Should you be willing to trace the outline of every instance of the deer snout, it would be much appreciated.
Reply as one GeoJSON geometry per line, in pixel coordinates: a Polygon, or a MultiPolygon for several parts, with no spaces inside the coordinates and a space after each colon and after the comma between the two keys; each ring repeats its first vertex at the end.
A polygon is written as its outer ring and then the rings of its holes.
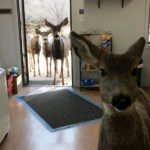
{"type": "Polygon", "coordinates": [[[56,33],[55,38],[59,38],[59,34],[57,34],[56,33]]]}
{"type": "Polygon", "coordinates": [[[47,38],[44,38],[44,41],[47,41],[47,38]]]}
{"type": "Polygon", "coordinates": [[[119,110],[124,110],[130,106],[131,104],[131,100],[129,96],[124,95],[120,94],[121,95],[115,96],[113,97],[112,101],[112,105],[119,110]]]}

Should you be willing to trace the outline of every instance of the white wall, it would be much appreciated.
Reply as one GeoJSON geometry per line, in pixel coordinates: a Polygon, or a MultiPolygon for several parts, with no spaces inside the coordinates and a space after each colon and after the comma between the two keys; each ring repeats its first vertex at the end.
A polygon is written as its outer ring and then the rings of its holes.
{"type": "MultiPolygon", "coordinates": [[[[132,43],[140,36],[144,36],[147,37],[148,29],[148,22],[149,4],[149,0],[126,0],[124,8],[121,8],[121,0],[102,0],[100,9],[97,8],[97,0],[72,0],[72,29],[78,32],[86,30],[90,28],[95,28],[99,27],[107,31],[111,29],[113,36],[113,53],[121,53],[125,51],[129,46],[132,43]],[[79,8],[83,8],[81,7],[85,7],[85,13],[83,22],[80,21],[79,12],[79,8]]],[[[20,69],[20,52],[18,32],[17,13],[16,4],[16,0],[0,0],[0,8],[12,8],[12,14],[8,15],[0,15],[0,60],[3,66],[6,68],[14,66],[18,66],[20,69]]],[[[145,66],[143,70],[142,79],[142,85],[146,86],[150,86],[150,81],[147,79],[150,75],[150,67],[149,69],[150,63],[149,59],[150,53],[149,47],[144,53],[143,57],[145,61],[145,66]]],[[[77,57],[73,55],[73,65],[74,69],[73,73],[74,83],[77,87],[79,84],[79,61],[77,57]]]]}
{"type": "MultiPolygon", "coordinates": [[[[80,20],[79,13],[79,9],[84,7],[84,0],[72,0],[72,29],[77,32],[83,31],[82,30],[82,28],[84,24],[85,23],[78,20],[80,20]]],[[[79,87],[80,83],[80,75],[79,60],[78,58],[73,52],[72,57],[73,55],[72,59],[73,58],[72,62],[74,63],[72,63],[73,69],[73,85],[77,87],[79,87]]]]}
{"type": "Polygon", "coordinates": [[[13,18],[14,32],[14,38],[15,36],[14,40],[15,46],[16,56],[17,68],[18,66],[20,73],[21,71],[21,61],[20,46],[19,32],[18,21],[18,17],[17,4],[17,0],[12,0],[13,2],[12,1],[13,13],[13,18]]]}
{"type": "Polygon", "coordinates": [[[11,8],[12,10],[12,14],[0,14],[0,49],[0,60],[2,67],[7,68],[11,67],[16,66],[20,68],[20,55],[19,42],[18,31],[17,14],[16,4],[16,0],[1,0],[0,3],[0,8],[11,8]]]}
{"type": "MultiPolygon", "coordinates": [[[[98,8],[97,4],[97,0],[84,0],[85,4],[84,5],[85,10],[84,21],[82,22],[79,21],[78,9],[81,7],[77,5],[80,0],[73,0],[73,30],[78,31],[76,32],[85,31],[91,28],[99,28],[107,31],[111,31],[113,35],[113,53],[122,53],[126,51],[131,44],[137,40],[140,36],[144,36],[147,40],[148,34],[148,28],[149,4],[149,0],[126,0],[125,3],[124,8],[121,7],[121,0],[101,0],[101,8],[98,8]]],[[[143,58],[146,60],[144,61],[146,64],[144,70],[143,68],[142,81],[142,85],[145,86],[150,86],[150,81],[145,78],[149,76],[150,76],[150,68],[147,66],[150,66],[150,62],[148,58],[147,59],[147,55],[150,55],[150,49],[149,49],[144,53],[143,58]]]]}
{"type": "Polygon", "coordinates": [[[11,0],[1,0],[0,3],[0,8],[12,8],[12,5],[11,0]]]}
{"type": "Polygon", "coordinates": [[[111,31],[113,35],[113,52],[116,53],[121,53],[125,51],[128,47],[132,43],[137,40],[140,36],[145,36],[145,22],[146,24],[145,16],[147,12],[146,10],[147,4],[145,4],[149,1],[145,0],[126,0],[125,3],[124,8],[121,7],[121,0],[105,0],[101,1],[101,7],[99,10],[97,7],[97,0],[85,0],[85,19],[84,24],[85,30],[86,30],[92,27],[93,28],[100,28],[107,31],[111,31]]]}

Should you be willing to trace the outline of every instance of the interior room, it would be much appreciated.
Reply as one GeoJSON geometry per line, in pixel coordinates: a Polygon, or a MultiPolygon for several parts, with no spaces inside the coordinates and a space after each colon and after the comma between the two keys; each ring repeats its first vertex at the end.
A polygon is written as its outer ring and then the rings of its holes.
{"type": "Polygon", "coordinates": [[[28,0],[1,0],[0,3],[0,150],[104,150],[150,150],[150,105],[149,101],[150,93],[150,20],[150,0],[61,0],[52,6],[48,3],[52,0],[34,0],[32,7],[27,4],[28,0]],[[66,49],[67,41],[69,41],[70,47],[66,49]],[[67,15],[62,15],[65,8],[67,15]],[[40,74],[38,64],[39,60],[40,62],[40,74]],[[53,20],[55,15],[59,19],[53,20]],[[53,15],[48,13],[56,11],[53,15]],[[32,34],[29,40],[27,36],[32,34]],[[35,19],[38,13],[39,18],[35,19]],[[34,80],[34,84],[30,83],[34,80]],[[38,55],[40,56],[38,61],[38,55]]]}

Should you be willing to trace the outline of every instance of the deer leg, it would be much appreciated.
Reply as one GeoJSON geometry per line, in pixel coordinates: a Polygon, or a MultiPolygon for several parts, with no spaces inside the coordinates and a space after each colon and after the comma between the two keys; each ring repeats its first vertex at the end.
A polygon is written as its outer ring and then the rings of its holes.
{"type": "Polygon", "coordinates": [[[48,78],[48,59],[49,58],[45,57],[46,61],[46,63],[47,75],[46,75],[48,78]]]}
{"type": "Polygon", "coordinates": [[[34,68],[33,59],[32,54],[29,54],[31,67],[31,72],[34,68]]]}
{"type": "Polygon", "coordinates": [[[38,55],[38,73],[40,76],[40,71],[39,60],[39,53],[38,55]]]}
{"type": "Polygon", "coordinates": [[[52,58],[50,56],[50,78],[52,75],[51,68],[52,62],[52,58]]]}
{"type": "Polygon", "coordinates": [[[29,52],[28,54],[29,65],[29,69],[30,73],[32,69],[31,66],[31,58],[29,52]]]}
{"type": "Polygon", "coordinates": [[[61,62],[61,71],[62,81],[62,85],[64,85],[64,78],[63,69],[63,65],[64,59],[62,59],[61,62]]]}
{"type": "Polygon", "coordinates": [[[62,71],[60,71],[60,75],[59,78],[62,78],[62,71]]]}
{"type": "Polygon", "coordinates": [[[35,69],[35,56],[36,55],[32,54],[33,64],[33,71],[34,69],[33,76],[35,77],[36,76],[35,69]]]}
{"type": "Polygon", "coordinates": [[[31,60],[31,68],[33,71],[34,65],[33,58],[34,57],[30,56],[31,60]]]}
{"type": "Polygon", "coordinates": [[[66,59],[67,72],[68,77],[70,77],[69,69],[69,65],[68,56],[66,59]]]}
{"type": "Polygon", "coordinates": [[[56,82],[56,74],[57,66],[57,62],[56,64],[57,60],[55,58],[54,61],[54,79],[53,83],[55,86],[56,82]]]}
{"type": "Polygon", "coordinates": [[[56,73],[58,73],[58,60],[56,60],[56,73]]]}
{"type": "Polygon", "coordinates": [[[60,72],[60,74],[59,78],[62,78],[62,72],[60,72]]]}

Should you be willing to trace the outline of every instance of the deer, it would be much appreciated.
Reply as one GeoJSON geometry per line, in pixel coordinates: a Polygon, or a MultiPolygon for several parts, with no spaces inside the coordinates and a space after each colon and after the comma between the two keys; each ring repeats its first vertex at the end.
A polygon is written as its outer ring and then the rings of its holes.
{"type": "Polygon", "coordinates": [[[35,67],[35,55],[37,55],[37,58],[38,62],[37,60],[38,64],[38,75],[40,75],[40,72],[39,59],[41,49],[40,40],[39,42],[39,37],[38,32],[37,34],[38,29],[35,29],[35,33],[29,42],[27,52],[28,50],[28,53],[32,55],[32,60],[30,57],[29,61],[30,59],[30,69],[31,71],[32,61],[33,59],[33,71],[34,69],[33,76],[35,77],[36,76],[35,67]]]}
{"type": "MultiPolygon", "coordinates": [[[[68,62],[68,58],[69,48],[66,48],[66,42],[65,44],[64,39],[62,35],[60,35],[60,32],[62,27],[67,25],[68,23],[68,18],[65,18],[62,22],[56,25],[53,24],[45,19],[45,25],[49,27],[51,29],[53,38],[52,43],[52,55],[54,62],[54,79],[53,83],[54,85],[56,84],[56,80],[57,66],[57,60],[61,60],[61,75],[60,75],[62,78],[62,85],[64,85],[64,80],[63,67],[64,59],[66,58],[67,61],[65,62],[68,62]]],[[[68,77],[69,75],[69,62],[68,64],[68,77]]]]}
{"type": "Polygon", "coordinates": [[[115,54],[111,53],[109,54],[99,47],[87,40],[79,34],[73,31],[72,31],[70,35],[72,46],[75,53],[78,57],[88,63],[96,66],[99,71],[100,85],[100,93],[102,101],[103,116],[100,130],[99,139],[98,150],[150,150],[150,101],[144,90],[140,88],[137,84],[137,69],[139,62],[141,59],[144,48],[146,42],[144,37],[140,37],[135,43],[131,45],[127,51],[121,54],[115,54]]]}
{"type": "Polygon", "coordinates": [[[42,39],[42,43],[43,47],[42,46],[43,54],[44,56],[46,61],[46,65],[47,75],[46,76],[48,77],[50,73],[50,78],[52,74],[51,70],[52,58],[52,45],[48,40],[48,36],[51,32],[51,30],[50,29],[46,31],[40,31],[38,28],[36,32],[36,33],[40,35],[41,35],[42,39]],[[48,58],[50,58],[50,72],[49,74],[48,68],[49,64],[48,66],[48,58]]]}

